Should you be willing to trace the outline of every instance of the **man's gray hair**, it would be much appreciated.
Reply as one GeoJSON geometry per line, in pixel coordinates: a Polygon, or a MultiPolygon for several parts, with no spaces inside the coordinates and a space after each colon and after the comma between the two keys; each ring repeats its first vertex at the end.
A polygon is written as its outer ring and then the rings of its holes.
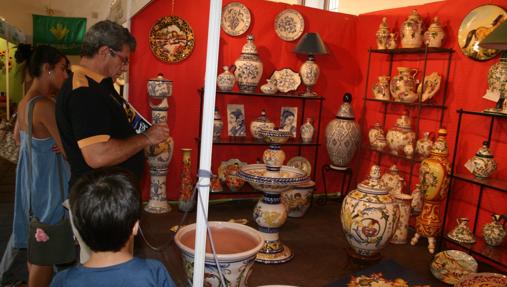
{"type": "Polygon", "coordinates": [[[81,49],[81,57],[93,57],[98,51],[101,46],[106,46],[116,51],[121,51],[124,45],[128,45],[132,53],[136,47],[136,41],[128,29],[116,23],[109,20],[105,20],[96,23],[86,32],[81,49]]]}

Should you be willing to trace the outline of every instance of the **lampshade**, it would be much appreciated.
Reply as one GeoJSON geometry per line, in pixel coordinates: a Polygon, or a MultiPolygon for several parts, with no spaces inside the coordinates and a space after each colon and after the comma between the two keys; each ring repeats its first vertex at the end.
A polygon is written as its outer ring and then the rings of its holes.
{"type": "Polygon", "coordinates": [[[494,30],[479,43],[479,46],[483,48],[502,50],[507,50],[507,20],[505,20],[494,30]]]}
{"type": "Polygon", "coordinates": [[[313,55],[319,55],[328,53],[325,45],[318,33],[309,32],[303,35],[296,46],[293,51],[298,54],[313,55]]]}

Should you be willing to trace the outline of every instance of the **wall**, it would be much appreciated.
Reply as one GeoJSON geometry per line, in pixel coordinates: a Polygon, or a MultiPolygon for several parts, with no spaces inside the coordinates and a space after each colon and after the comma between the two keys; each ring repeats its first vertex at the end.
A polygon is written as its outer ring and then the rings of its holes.
{"type": "Polygon", "coordinates": [[[398,0],[384,0],[380,1],[358,0],[340,0],[339,2],[338,11],[349,14],[357,15],[367,13],[374,11],[378,11],[400,7],[405,7],[409,6],[420,5],[433,2],[443,1],[445,0],[406,0],[402,1],[398,0]]]}

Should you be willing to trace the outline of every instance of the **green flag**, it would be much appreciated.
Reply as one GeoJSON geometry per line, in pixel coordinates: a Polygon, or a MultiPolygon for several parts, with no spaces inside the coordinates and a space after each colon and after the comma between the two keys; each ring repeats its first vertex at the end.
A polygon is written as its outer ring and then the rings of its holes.
{"type": "Polygon", "coordinates": [[[68,55],[75,55],[80,53],[81,46],[86,30],[86,18],[78,18],[58,17],[37,15],[33,15],[33,42],[34,46],[39,45],[50,45],[58,49],[68,55]]]}

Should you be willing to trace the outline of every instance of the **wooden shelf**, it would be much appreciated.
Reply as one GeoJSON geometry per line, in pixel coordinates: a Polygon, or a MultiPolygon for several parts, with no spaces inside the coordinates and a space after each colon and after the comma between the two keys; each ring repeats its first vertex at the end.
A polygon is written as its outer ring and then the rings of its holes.
{"type": "MultiPolygon", "coordinates": [[[[229,137],[227,138],[222,138],[213,142],[213,145],[244,145],[253,146],[257,145],[262,146],[267,146],[270,144],[260,140],[256,139],[252,137],[229,137]]],[[[295,138],[291,138],[285,143],[279,144],[282,146],[320,146],[320,143],[313,141],[309,143],[302,142],[300,139],[295,138]]],[[[200,138],[196,138],[196,141],[200,142],[200,138]]]]}
{"type": "Polygon", "coordinates": [[[497,190],[503,192],[507,192],[507,181],[496,179],[491,178],[485,179],[478,178],[471,174],[457,173],[455,173],[452,177],[463,181],[481,186],[497,190]]]}
{"type": "Polygon", "coordinates": [[[454,51],[453,49],[449,48],[432,48],[428,47],[428,48],[423,47],[421,48],[408,48],[386,49],[371,49],[369,50],[373,53],[388,54],[422,54],[429,53],[427,54],[442,53],[453,53],[454,51]]]}
{"type": "MultiPolygon", "coordinates": [[[[221,91],[217,90],[216,92],[217,96],[220,95],[233,95],[237,96],[256,97],[265,97],[278,98],[291,99],[295,99],[314,100],[323,101],[325,98],[321,96],[304,96],[301,92],[301,94],[296,93],[298,92],[290,93],[285,93],[267,94],[255,92],[251,93],[247,93],[238,91],[221,91]]],[[[203,95],[204,91],[203,89],[199,89],[200,94],[203,95]]]]}
{"type": "Polygon", "coordinates": [[[418,107],[420,105],[420,106],[425,108],[429,108],[446,109],[447,107],[443,105],[430,103],[420,103],[416,102],[412,103],[396,101],[388,100],[383,100],[371,98],[365,98],[366,101],[380,102],[386,104],[390,104],[401,105],[418,107]]]}
{"type": "Polygon", "coordinates": [[[443,236],[443,240],[449,243],[457,246],[467,251],[473,255],[476,255],[500,265],[507,266],[507,248],[505,245],[505,243],[499,246],[494,247],[487,245],[482,237],[476,237],[477,242],[473,244],[469,244],[461,243],[457,242],[445,235],[443,236]]]}

